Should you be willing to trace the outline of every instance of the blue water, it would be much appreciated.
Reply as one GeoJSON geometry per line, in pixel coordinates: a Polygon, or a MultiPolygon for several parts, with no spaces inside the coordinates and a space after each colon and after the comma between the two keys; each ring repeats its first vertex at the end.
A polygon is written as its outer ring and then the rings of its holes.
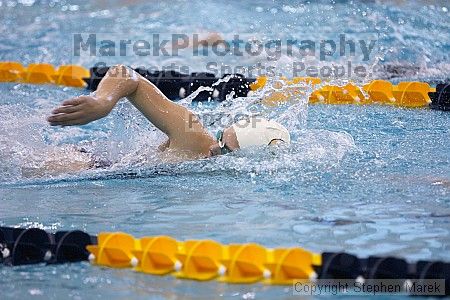
{"type": "MultiPolygon", "coordinates": [[[[0,86],[0,225],[43,228],[47,230],[81,229],[93,234],[103,231],[122,231],[138,236],[167,234],[180,240],[210,238],[225,243],[258,242],[268,247],[301,246],[314,251],[345,251],[361,255],[395,255],[412,261],[422,259],[450,261],[450,117],[448,113],[423,109],[404,109],[382,106],[307,106],[304,97],[288,108],[267,109],[263,112],[283,122],[292,131],[293,143],[289,148],[276,150],[246,151],[212,159],[173,164],[160,162],[155,155],[155,147],[165,139],[129,103],[123,102],[106,118],[83,127],[49,128],[44,117],[63,99],[84,93],[78,89],[8,83],[0,86]],[[23,177],[22,170],[35,166],[55,155],[63,160],[78,159],[70,152],[59,151],[75,144],[89,148],[114,162],[111,168],[36,178],[23,177]]],[[[0,61],[15,60],[23,63],[48,62],[57,65],[76,62],[90,68],[99,57],[74,58],[71,54],[72,33],[99,32],[145,39],[150,33],[189,33],[213,31],[226,35],[251,33],[262,39],[323,37],[334,38],[343,32],[369,38],[375,33],[379,38],[379,49],[367,64],[413,66],[417,72],[400,75],[387,72],[373,74],[373,78],[391,78],[395,81],[415,79],[433,81],[449,78],[450,26],[447,1],[400,3],[392,7],[389,1],[364,3],[343,1],[318,3],[257,1],[251,4],[240,1],[203,2],[199,1],[119,1],[88,3],[77,1],[0,1],[0,61]]],[[[87,299],[100,298],[121,299],[212,299],[292,298],[292,288],[257,285],[226,285],[214,282],[201,283],[140,274],[132,271],[101,268],[80,263],[71,265],[0,268],[0,284],[2,299],[87,299]]],[[[178,57],[108,57],[108,63],[167,65],[174,61],[191,66],[191,71],[202,71],[212,58],[185,54],[178,57]]],[[[213,57],[234,66],[253,64],[266,57],[213,57]]],[[[292,57],[284,57],[272,63],[280,73],[289,75],[292,57]]],[[[221,108],[216,105],[185,104],[201,115],[221,108]]],[[[239,111],[244,108],[237,102],[232,108],[239,111]]],[[[371,79],[352,78],[363,82],[371,79]]]]}

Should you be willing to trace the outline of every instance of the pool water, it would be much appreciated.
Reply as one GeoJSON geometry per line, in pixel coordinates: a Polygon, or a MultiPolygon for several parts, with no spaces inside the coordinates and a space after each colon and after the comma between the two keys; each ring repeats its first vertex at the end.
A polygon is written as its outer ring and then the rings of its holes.
{"type": "MultiPolygon", "coordinates": [[[[256,242],[268,247],[299,246],[315,251],[346,251],[363,257],[370,255],[392,255],[414,260],[450,260],[450,115],[445,112],[422,109],[403,109],[385,106],[346,106],[306,105],[306,95],[291,106],[267,110],[263,113],[282,121],[292,131],[293,143],[288,147],[243,151],[216,158],[174,164],[160,162],[155,155],[155,147],[165,139],[129,103],[121,102],[108,118],[80,127],[50,128],[44,118],[63,99],[79,95],[86,91],[69,88],[8,83],[0,86],[0,225],[43,228],[50,231],[80,229],[95,234],[101,231],[124,231],[137,237],[165,234],[179,239],[213,239],[223,243],[256,242]],[[23,177],[22,170],[47,159],[50,153],[73,144],[89,148],[114,162],[110,168],[36,178],[23,177]]],[[[418,67],[419,73],[400,75],[381,73],[372,76],[393,77],[397,81],[414,79],[433,82],[449,78],[450,23],[447,1],[403,3],[391,7],[388,1],[362,3],[354,1],[320,2],[257,1],[251,4],[240,1],[213,2],[193,1],[118,1],[90,3],[78,1],[0,1],[0,61],[46,62],[58,65],[72,63],[70,38],[74,32],[102,32],[143,37],[152,32],[181,32],[216,31],[226,35],[236,32],[253,33],[265,37],[312,36],[317,28],[330,37],[338,32],[378,33],[382,56],[369,62],[383,66],[400,64],[418,67]]],[[[140,274],[132,271],[92,267],[87,262],[67,265],[0,268],[0,286],[3,298],[82,299],[105,298],[114,299],[212,299],[294,298],[291,287],[255,285],[227,285],[215,282],[194,282],[140,274]]],[[[187,55],[174,59],[202,72],[208,57],[187,55]]],[[[215,104],[183,103],[201,115],[224,107],[215,104]]],[[[145,64],[136,57],[114,57],[107,63],[145,64]]],[[[255,63],[255,57],[223,58],[232,65],[255,63]]],[[[289,75],[289,56],[274,63],[281,73],[289,75]]],[[[157,56],[150,62],[162,66],[175,58],[157,56]]],[[[241,111],[248,98],[235,101],[231,108],[241,111]]],[[[95,62],[95,57],[76,62],[90,68],[95,62]]],[[[66,153],[61,159],[75,159],[66,153]]]]}

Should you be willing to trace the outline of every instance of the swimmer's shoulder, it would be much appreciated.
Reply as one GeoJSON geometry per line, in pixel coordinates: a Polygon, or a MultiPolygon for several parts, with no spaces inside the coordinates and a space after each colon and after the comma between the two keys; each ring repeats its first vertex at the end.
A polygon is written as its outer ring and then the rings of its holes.
{"type": "Polygon", "coordinates": [[[197,152],[176,148],[169,148],[171,147],[167,148],[163,151],[159,151],[157,155],[160,160],[167,163],[177,163],[185,161],[195,160],[200,159],[206,157],[204,155],[197,152]]]}

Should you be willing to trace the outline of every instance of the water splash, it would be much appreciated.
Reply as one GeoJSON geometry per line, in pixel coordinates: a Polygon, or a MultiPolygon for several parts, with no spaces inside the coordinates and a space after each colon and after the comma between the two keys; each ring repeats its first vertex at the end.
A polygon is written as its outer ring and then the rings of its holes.
{"type": "MultiPolygon", "coordinates": [[[[28,103],[0,105],[0,113],[4,116],[0,123],[0,155],[3,167],[0,173],[0,181],[12,183],[23,181],[44,174],[43,180],[64,179],[73,178],[78,179],[124,173],[134,170],[143,174],[151,173],[162,166],[173,173],[194,172],[236,172],[263,176],[278,172],[287,180],[305,167],[305,163],[322,165],[324,169],[336,166],[345,153],[355,147],[353,140],[348,134],[328,131],[315,131],[306,129],[307,101],[312,90],[311,86],[301,83],[294,85],[280,85],[280,80],[274,78],[263,88],[248,97],[230,98],[221,103],[192,103],[190,99],[178,103],[187,107],[202,118],[213,115],[217,116],[221,119],[206,125],[211,132],[230,125],[240,117],[256,114],[279,121],[291,131],[293,142],[289,147],[280,147],[276,150],[272,149],[256,149],[248,151],[241,151],[218,158],[185,163],[167,164],[156,147],[164,141],[165,136],[155,128],[127,102],[121,102],[109,117],[86,126],[58,128],[48,126],[44,117],[58,102],[51,97],[53,93],[57,98],[59,93],[48,89],[48,99],[39,98],[28,103]],[[265,98],[274,92],[282,92],[294,88],[302,89],[302,93],[277,106],[268,107],[263,103],[265,98]],[[97,160],[109,162],[101,169],[84,170],[91,166],[93,156],[97,160]],[[73,168],[79,172],[68,171],[73,168]]],[[[34,94],[29,87],[20,85],[12,92],[11,99],[18,95],[30,97],[34,94]]],[[[201,87],[196,93],[206,89],[201,87]]]]}

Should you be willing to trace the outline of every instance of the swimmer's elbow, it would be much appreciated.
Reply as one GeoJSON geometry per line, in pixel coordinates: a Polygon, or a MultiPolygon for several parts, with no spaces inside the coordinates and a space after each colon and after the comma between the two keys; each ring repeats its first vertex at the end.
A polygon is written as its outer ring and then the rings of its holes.
{"type": "Polygon", "coordinates": [[[112,91],[116,91],[119,97],[124,97],[132,95],[138,88],[141,76],[136,72],[130,68],[122,64],[118,64],[113,66],[109,68],[107,75],[104,79],[105,82],[102,82],[99,87],[100,91],[104,85],[107,90],[112,91]]]}
{"type": "Polygon", "coordinates": [[[141,76],[140,74],[139,74],[129,67],[120,63],[109,68],[108,72],[108,76],[110,77],[128,80],[135,83],[137,85],[141,76]]]}
{"type": "Polygon", "coordinates": [[[120,74],[120,72],[126,71],[128,67],[122,64],[116,64],[118,65],[111,66],[108,71],[109,76],[110,75],[113,75],[120,74]]]}

